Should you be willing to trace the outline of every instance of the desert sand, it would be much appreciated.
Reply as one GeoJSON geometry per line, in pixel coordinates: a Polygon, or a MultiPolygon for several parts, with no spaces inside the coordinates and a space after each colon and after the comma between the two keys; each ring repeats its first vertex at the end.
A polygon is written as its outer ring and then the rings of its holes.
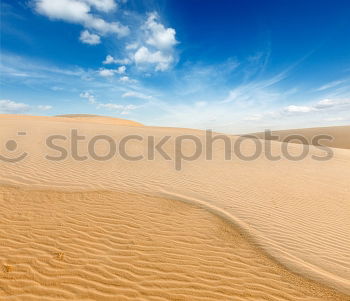
{"type": "MultiPolygon", "coordinates": [[[[277,141],[283,141],[287,136],[294,135],[302,135],[306,140],[308,144],[312,144],[313,137],[320,134],[327,135],[333,137],[333,140],[324,139],[320,141],[323,145],[335,148],[350,149],[350,126],[336,126],[334,127],[313,128],[303,129],[284,130],[278,131],[271,131],[272,135],[278,136],[277,141]]],[[[264,133],[255,133],[250,135],[252,135],[258,138],[263,139],[265,138],[264,133]]],[[[293,143],[303,143],[299,140],[294,140],[293,143]]]]}
{"type": "MultiPolygon", "coordinates": [[[[333,148],[334,156],[330,161],[316,161],[311,157],[325,155],[322,149],[311,146],[309,155],[302,161],[279,160],[271,161],[262,156],[253,161],[245,161],[235,158],[227,162],[223,155],[223,144],[219,141],[214,144],[213,160],[207,161],[203,155],[193,162],[184,162],[181,170],[174,169],[174,160],[166,160],[157,154],[153,160],[128,161],[117,155],[107,161],[93,160],[87,152],[87,143],[96,135],[110,135],[116,142],[127,135],[153,136],[157,142],[167,135],[172,136],[164,148],[170,154],[174,153],[174,137],[190,133],[203,141],[205,133],[197,130],[170,129],[115,122],[99,117],[93,121],[94,117],[40,117],[1,115],[0,122],[2,142],[0,148],[2,156],[14,158],[28,152],[26,159],[16,163],[0,162],[0,297],[7,300],[350,300],[350,186],[350,153],[348,149],[333,148]],[[72,128],[87,138],[79,143],[79,156],[87,155],[87,160],[77,161],[71,155],[62,161],[47,161],[46,155],[58,155],[55,151],[48,149],[44,142],[49,135],[61,135],[70,137],[72,128]],[[10,152],[4,145],[14,138],[19,146],[10,152]],[[18,136],[19,131],[27,134],[18,136]]],[[[130,140],[127,147],[129,153],[136,156],[148,150],[145,141],[130,140]]],[[[242,144],[242,152],[250,154],[255,144],[252,139],[242,144]]],[[[183,147],[187,155],[194,152],[194,143],[184,140],[183,147]]],[[[298,144],[288,144],[291,153],[299,153],[303,146],[298,144]]],[[[281,143],[276,141],[271,143],[275,154],[281,153],[281,143]]],[[[96,145],[96,152],[103,154],[107,151],[105,143],[96,145]]],[[[69,139],[58,144],[69,149],[69,139]]]]}

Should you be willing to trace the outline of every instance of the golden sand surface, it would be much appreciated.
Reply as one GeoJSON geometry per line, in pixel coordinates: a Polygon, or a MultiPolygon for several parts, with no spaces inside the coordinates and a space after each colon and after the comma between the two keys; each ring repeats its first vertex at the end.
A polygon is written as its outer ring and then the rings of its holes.
{"type": "MultiPolygon", "coordinates": [[[[107,161],[93,160],[87,151],[89,141],[98,135],[107,135],[117,141],[128,135],[142,136],[144,141],[132,140],[127,145],[128,154],[136,156],[148,152],[147,137],[152,136],[157,143],[166,136],[171,136],[163,149],[173,157],[176,137],[190,134],[203,141],[206,133],[197,130],[95,123],[62,117],[0,116],[1,145],[0,154],[9,158],[17,157],[25,152],[29,155],[17,164],[0,161],[1,209],[0,264],[3,268],[0,286],[7,300],[40,300],[47,293],[47,300],[74,299],[95,300],[120,296],[119,300],[188,300],[207,300],[350,300],[350,150],[333,148],[334,157],[327,161],[315,161],[312,156],[325,156],[324,150],[311,146],[309,155],[301,161],[293,161],[283,158],[278,161],[271,161],[262,155],[252,162],[233,158],[230,162],[224,159],[224,145],[219,141],[214,144],[212,160],[206,160],[204,153],[193,162],[183,162],[181,170],[175,170],[174,160],[166,160],[156,152],[154,160],[143,159],[135,161],[125,160],[119,154],[107,161]],[[59,142],[60,146],[69,149],[72,128],[86,139],[79,142],[79,156],[87,156],[86,160],[78,161],[70,155],[63,161],[46,160],[45,155],[57,156],[57,150],[48,149],[44,139],[51,135],[67,136],[67,140],[59,142]],[[136,256],[125,257],[113,251],[131,248],[136,256]],[[8,151],[5,146],[10,139],[16,139],[18,146],[16,150],[8,151]],[[123,229],[124,236],[120,237],[120,231],[114,232],[114,228],[123,229]],[[137,247],[148,249],[151,253],[142,253],[137,247]],[[150,242],[140,237],[142,234],[151,238],[150,242]],[[79,244],[84,251],[79,255],[79,244]],[[152,278],[155,269],[160,272],[152,278]],[[166,213],[159,208],[164,205],[166,213]]],[[[251,139],[242,144],[242,152],[248,154],[254,151],[255,142],[251,139]]],[[[194,152],[193,141],[183,141],[182,149],[187,155],[194,152]]],[[[290,143],[287,147],[292,154],[301,153],[303,145],[290,143]]],[[[273,154],[281,154],[281,142],[271,142],[273,154]]],[[[103,155],[108,149],[103,142],[96,144],[96,152],[103,155]]],[[[232,141],[237,141],[238,136],[231,136],[232,141]]]]}
{"type": "MultiPolygon", "coordinates": [[[[278,136],[277,141],[283,141],[287,136],[294,135],[302,135],[306,140],[308,144],[313,144],[312,141],[315,136],[320,134],[329,136],[335,138],[332,140],[324,139],[320,141],[323,145],[336,148],[350,149],[350,126],[337,126],[333,127],[310,128],[306,129],[296,129],[290,130],[272,131],[271,133],[278,136]]],[[[255,133],[251,135],[253,135],[260,139],[264,139],[264,133],[255,133]]],[[[299,140],[294,140],[293,143],[303,143],[299,140]]]]}
{"type": "Polygon", "coordinates": [[[233,226],[216,216],[194,205],[145,195],[121,192],[94,191],[88,192],[65,192],[25,190],[13,187],[0,187],[0,264],[0,300],[245,300],[301,300],[314,301],[327,300],[331,301],[350,300],[347,296],[290,272],[264,254],[233,226]]]}

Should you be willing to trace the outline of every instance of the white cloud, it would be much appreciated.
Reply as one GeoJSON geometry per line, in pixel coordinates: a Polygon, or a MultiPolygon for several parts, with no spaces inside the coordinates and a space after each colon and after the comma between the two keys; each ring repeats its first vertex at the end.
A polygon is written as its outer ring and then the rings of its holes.
{"type": "Polygon", "coordinates": [[[103,64],[120,64],[125,65],[130,63],[130,60],[128,58],[122,59],[117,59],[110,55],[107,55],[105,61],[104,59],[103,64]]]}
{"type": "Polygon", "coordinates": [[[88,92],[82,92],[80,95],[81,98],[83,98],[87,99],[90,104],[95,104],[96,102],[95,97],[92,93],[88,92]]]}
{"type": "Polygon", "coordinates": [[[106,103],[102,103],[97,101],[94,95],[90,92],[86,91],[87,92],[82,92],[80,95],[81,98],[84,98],[88,100],[90,104],[91,104],[95,105],[97,109],[104,109],[112,111],[118,111],[118,113],[122,114],[126,114],[130,113],[130,111],[134,110],[140,107],[141,106],[136,106],[132,104],[124,104],[106,103]]]}
{"type": "Polygon", "coordinates": [[[98,109],[106,109],[112,111],[119,111],[120,114],[128,114],[131,113],[129,112],[138,108],[137,106],[131,104],[125,105],[110,103],[99,103],[97,106],[98,109]]]}
{"type": "Polygon", "coordinates": [[[79,38],[82,43],[93,45],[96,45],[101,43],[100,37],[99,35],[90,33],[88,30],[85,30],[81,32],[80,38],[79,38]]]}
{"type": "Polygon", "coordinates": [[[328,89],[333,88],[337,86],[346,82],[346,80],[337,80],[339,81],[334,81],[326,84],[315,90],[318,91],[323,91],[328,89]]]}
{"type": "Polygon", "coordinates": [[[115,72],[118,74],[124,74],[126,70],[126,67],[124,66],[120,66],[120,68],[119,66],[115,72]]]}
{"type": "Polygon", "coordinates": [[[135,42],[133,43],[131,43],[127,44],[125,48],[128,50],[134,50],[138,48],[139,47],[139,43],[135,42]]]}
{"type": "Polygon", "coordinates": [[[99,70],[99,74],[104,77],[110,77],[114,75],[115,74],[124,74],[126,70],[126,68],[125,66],[121,66],[116,69],[108,69],[102,68],[99,70]]]}
{"type": "Polygon", "coordinates": [[[138,49],[136,53],[134,55],[134,60],[137,65],[149,65],[147,64],[155,65],[155,70],[158,71],[164,71],[168,69],[174,60],[173,56],[169,54],[167,55],[160,51],[160,50],[153,52],[152,52],[147,48],[143,45],[142,47],[138,49]]]}
{"type": "Polygon", "coordinates": [[[57,19],[77,23],[83,23],[88,18],[90,9],[89,5],[81,1],[73,0],[36,0],[35,3],[37,12],[50,18],[51,19],[57,19]]]}
{"type": "Polygon", "coordinates": [[[325,99],[318,102],[315,107],[317,109],[322,109],[338,107],[346,106],[350,105],[350,99],[325,99]]]}
{"type": "Polygon", "coordinates": [[[175,37],[176,33],[175,29],[166,27],[158,21],[158,15],[154,13],[149,14],[147,19],[142,27],[141,41],[134,42],[126,45],[126,49],[135,64],[142,69],[146,70],[152,68],[156,71],[167,71],[175,61],[175,50],[174,48],[178,42],[175,37]]]}
{"type": "Polygon", "coordinates": [[[104,61],[103,60],[103,64],[112,64],[116,61],[115,60],[111,55],[107,55],[104,61]]]}
{"type": "Polygon", "coordinates": [[[106,77],[110,77],[114,75],[114,70],[110,69],[104,69],[102,67],[99,71],[100,76],[106,77]]]}
{"type": "Polygon", "coordinates": [[[30,106],[26,104],[22,103],[18,103],[10,100],[0,100],[0,112],[5,114],[7,113],[11,114],[15,113],[19,113],[27,111],[30,109],[30,106]]]}
{"type": "Polygon", "coordinates": [[[114,33],[121,37],[125,36],[129,34],[129,28],[120,24],[119,22],[108,22],[96,15],[91,13],[91,9],[92,7],[99,11],[108,12],[115,9],[116,5],[114,1],[108,0],[33,0],[34,2],[36,11],[41,14],[53,20],[60,20],[72,23],[80,24],[86,28],[95,30],[102,35],[114,33]]]}
{"type": "Polygon", "coordinates": [[[124,108],[124,106],[122,105],[110,103],[101,103],[97,105],[97,108],[102,108],[112,110],[120,110],[124,108]]]}
{"type": "MultiPolygon", "coordinates": [[[[0,113],[10,114],[14,114],[23,113],[31,110],[36,107],[34,107],[30,106],[30,105],[9,100],[0,100],[0,113]]],[[[39,105],[35,108],[42,111],[47,111],[52,109],[52,106],[48,105],[39,105]]]]}
{"type": "Polygon", "coordinates": [[[117,7],[117,5],[115,1],[113,0],[82,0],[92,6],[96,9],[105,12],[109,12],[115,10],[117,7]]]}
{"type": "Polygon", "coordinates": [[[315,108],[307,106],[302,106],[290,105],[283,110],[288,113],[308,113],[316,110],[315,108]]]}
{"type": "Polygon", "coordinates": [[[119,80],[120,82],[127,83],[135,83],[138,82],[134,79],[131,79],[131,78],[127,76],[122,76],[124,77],[120,77],[119,80]]]}
{"type": "Polygon", "coordinates": [[[47,111],[52,109],[53,107],[49,105],[38,105],[38,107],[37,108],[42,111],[47,111]]]}
{"type": "Polygon", "coordinates": [[[314,104],[307,106],[303,106],[291,105],[285,108],[284,109],[285,112],[290,113],[308,113],[317,111],[330,110],[339,110],[345,107],[346,107],[350,106],[350,99],[325,99],[320,101],[319,101],[315,104],[314,104]]]}
{"type": "Polygon", "coordinates": [[[124,98],[133,98],[146,99],[150,99],[153,97],[139,92],[133,91],[128,91],[130,92],[126,92],[121,96],[124,98]]]}
{"type": "Polygon", "coordinates": [[[170,49],[178,43],[175,37],[176,33],[175,29],[171,28],[165,28],[163,24],[157,22],[158,17],[156,13],[151,13],[148,18],[144,26],[147,36],[146,43],[153,46],[158,49],[170,49]]]}

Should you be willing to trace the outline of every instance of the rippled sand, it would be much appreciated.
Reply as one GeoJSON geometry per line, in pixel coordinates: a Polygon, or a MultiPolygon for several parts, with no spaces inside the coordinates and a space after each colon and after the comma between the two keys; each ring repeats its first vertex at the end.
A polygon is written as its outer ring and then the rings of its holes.
{"type": "Polygon", "coordinates": [[[347,300],[346,296],[289,272],[264,254],[233,226],[203,209],[176,201],[142,195],[119,192],[82,192],[70,193],[47,191],[34,191],[8,187],[1,187],[0,240],[0,261],[3,265],[0,280],[0,294],[10,299],[21,300],[204,300],[347,300]]]}
{"type": "MultiPolygon", "coordinates": [[[[208,161],[202,156],[193,162],[185,162],[181,171],[174,170],[174,161],[167,161],[156,155],[156,160],[127,161],[117,156],[106,163],[90,159],[79,162],[70,157],[59,162],[45,160],[48,150],[43,142],[48,135],[57,134],[69,136],[72,129],[76,129],[89,140],[97,134],[111,135],[117,142],[126,135],[154,136],[157,142],[167,134],[173,137],[165,147],[169,153],[173,153],[173,138],[183,133],[196,135],[200,140],[205,136],[201,131],[137,126],[114,125],[67,118],[0,116],[1,155],[17,156],[26,151],[30,155],[16,165],[0,161],[0,296],[6,300],[230,300],[349,300],[350,286],[350,223],[350,155],[349,150],[334,149],[335,155],[331,161],[323,162],[312,160],[311,155],[321,155],[323,151],[311,147],[311,154],[301,162],[283,160],[272,162],[263,157],[251,162],[238,160],[228,161],[223,160],[223,144],[215,144],[213,161],[208,161]],[[3,145],[15,137],[19,148],[9,153],[3,145]],[[19,131],[26,131],[26,136],[16,136],[19,131]]],[[[127,145],[130,154],[139,154],[147,149],[144,143],[134,141],[127,145]]],[[[86,154],[87,143],[83,141],[79,144],[81,155],[86,154]]],[[[290,144],[290,151],[298,153],[302,145],[290,144]]],[[[185,142],[184,152],[193,152],[193,144],[185,142]]],[[[280,153],[280,142],[273,142],[274,153],[280,153]]],[[[250,152],[254,142],[243,145],[243,151],[250,152]]],[[[105,152],[105,145],[97,145],[97,151],[105,152]]],[[[61,145],[68,147],[67,141],[61,145]]]]}

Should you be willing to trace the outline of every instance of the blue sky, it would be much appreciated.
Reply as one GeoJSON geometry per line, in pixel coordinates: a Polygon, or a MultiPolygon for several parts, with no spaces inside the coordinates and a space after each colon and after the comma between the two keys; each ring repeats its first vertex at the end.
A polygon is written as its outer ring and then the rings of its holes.
{"type": "Polygon", "coordinates": [[[171,126],[210,129],[231,133],[251,132],[266,129],[279,129],[350,124],[350,2],[338,0],[307,1],[295,0],[256,1],[230,0],[211,1],[187,0],[23,0],[3,0],[1,4],[1,70],[0,113],[15,113],[39,115],[82,113],[105,115],[135,120],[150,125],[171,126]]]}

